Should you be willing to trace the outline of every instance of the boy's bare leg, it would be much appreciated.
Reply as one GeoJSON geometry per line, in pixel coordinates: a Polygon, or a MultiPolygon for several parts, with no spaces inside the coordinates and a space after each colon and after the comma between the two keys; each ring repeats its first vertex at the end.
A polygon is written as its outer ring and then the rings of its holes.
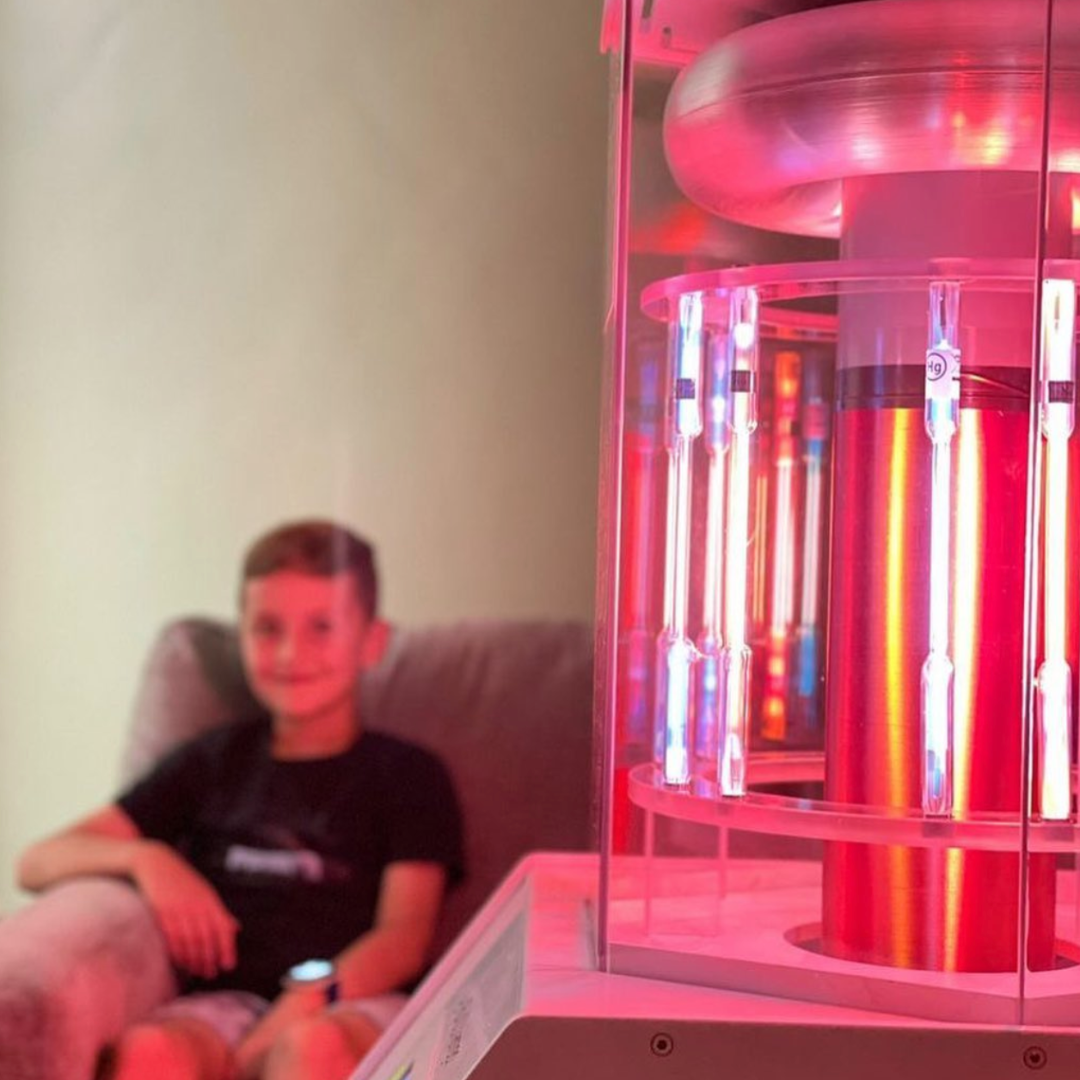
{"type": "Polygon", "coordinates": [[[225,1042],[212,1027],[196,1019],[176,1018],[153,1024],[139,1024],[125,1031],[112,1049],[109,1066],[104,1075],[104,1080],[208,1080],[228,1080],[231,1074],[231,1052],[225,1042]]]}
{"type": "Polygon", "coordinates": [[[278,1038],[268,1056],[263,1080],[345,1080],[381,1034],[380,1029],[366,1017],[345,1011],[335,1011],[301,1021],[293,1025],[278,1038]]]}

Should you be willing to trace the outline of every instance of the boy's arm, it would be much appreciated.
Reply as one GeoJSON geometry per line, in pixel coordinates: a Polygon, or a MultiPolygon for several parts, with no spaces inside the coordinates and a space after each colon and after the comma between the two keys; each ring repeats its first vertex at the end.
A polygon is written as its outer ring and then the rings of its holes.
{"type": "Polygon", "coordinates": [[[17,871],[18,884],[24,889],[36,892],[73,877],[101,874],[131,878],[137,851],[144,839],[130,818],[117,806],[109,805],[57,833],[35,843],[25,850],[19,859],[17,871]]]}
{"type": "Polygon", "coordinates": [[[90,875],[106,875],[127,878],[135,884],[150,905],[166,939],[172,960],[185,969],[207,978],[235,966],[235,937],[238,926],[209,882],[167,844],[144,837],[129,816],[118,805],[109,805],[55,834],[30,846],[21,856],[18,866],[18,884],[29,891],[38,891],[65,880],[90,875]]]}
{"type": "MultiPolygon", "coordinates": [[[[412,861],[391,863],[383,872],[375,921],[372,929],[360,936],[335,959],[341,997],[345,999],[371,996],[396,990],[419,974],[423,969],[437,922],[446,885],[447,871],[441,863],[412,861]]],[[[278,1035],[294,1022],[320,1012],[326,1004],[322,991],[299,989],[283,993],[237,1051],[241,1077],[257,1076],[263,1058],[278,1035]]]]}
{"type": "Polygon", "coordinates": [[[335,959],[341,995],[344,999],[365,997],[396,990],[419,975],[423,970],[435,931],[446,887],[447,871],[442,864],[431,862],[400,862],[389,865],[382,877],[375,924],[371,930],[356,940],[335,959]]]}

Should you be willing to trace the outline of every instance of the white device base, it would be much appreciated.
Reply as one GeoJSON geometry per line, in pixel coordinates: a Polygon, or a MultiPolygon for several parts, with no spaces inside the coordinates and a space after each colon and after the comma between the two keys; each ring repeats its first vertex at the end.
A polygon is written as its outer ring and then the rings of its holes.
{"type": "Polygon", "coordinates": [[[924,1021],[885,1013],[603,972],[595,963],[595,892],[599,874],[597,856],[534,854],[521,862],[431,974],[355,1073],[352,1080],[684,1080],[719,1076],[751,1080],[867,1080],[951,1080],[964,1076],[1008,1080],[1030,1077],[1074,1079],[1080,1072],[1078,1028],[1005,1027],[924,1021]]]}

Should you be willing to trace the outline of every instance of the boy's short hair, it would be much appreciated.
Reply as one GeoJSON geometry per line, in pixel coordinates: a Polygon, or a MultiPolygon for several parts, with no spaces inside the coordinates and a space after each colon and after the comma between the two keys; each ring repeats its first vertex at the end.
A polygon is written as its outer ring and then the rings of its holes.
{"type": "Polygon", "coordinates": [[[378,580],[373,546],[343,526],[330,521],[313,519],[284,524],[261,536],[250,546],[243,560],[242,584],[286,569],[321,577],[329,577],[344,572],[352,573],[361,607],[367,619],[375,619],[378,608],[378,580]]]}

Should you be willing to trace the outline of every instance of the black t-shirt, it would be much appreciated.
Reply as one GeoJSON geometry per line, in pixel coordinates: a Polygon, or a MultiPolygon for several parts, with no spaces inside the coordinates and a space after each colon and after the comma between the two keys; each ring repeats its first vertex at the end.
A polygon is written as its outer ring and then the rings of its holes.
{"type": "Polygon", "coordinates": [[[446,866],[451,884],[462,876],[463,862],[460,810],[449,778],[440,760],[418,747],[382,733],[366,732],[343,754],[315,760],[275,760],[271,755],[271,732],[267,721],[226,725],[180,748],[116,800],[144,836],[170,843],[209,880],[240,924],[237,967],[211,981],[194,979],[185,990],[242,988],[272,999],[279,990],[281,976],[290,966],[310,958],[331,958],[372,926],[383,868],[396,861],[433,861],[446,866]]]}

